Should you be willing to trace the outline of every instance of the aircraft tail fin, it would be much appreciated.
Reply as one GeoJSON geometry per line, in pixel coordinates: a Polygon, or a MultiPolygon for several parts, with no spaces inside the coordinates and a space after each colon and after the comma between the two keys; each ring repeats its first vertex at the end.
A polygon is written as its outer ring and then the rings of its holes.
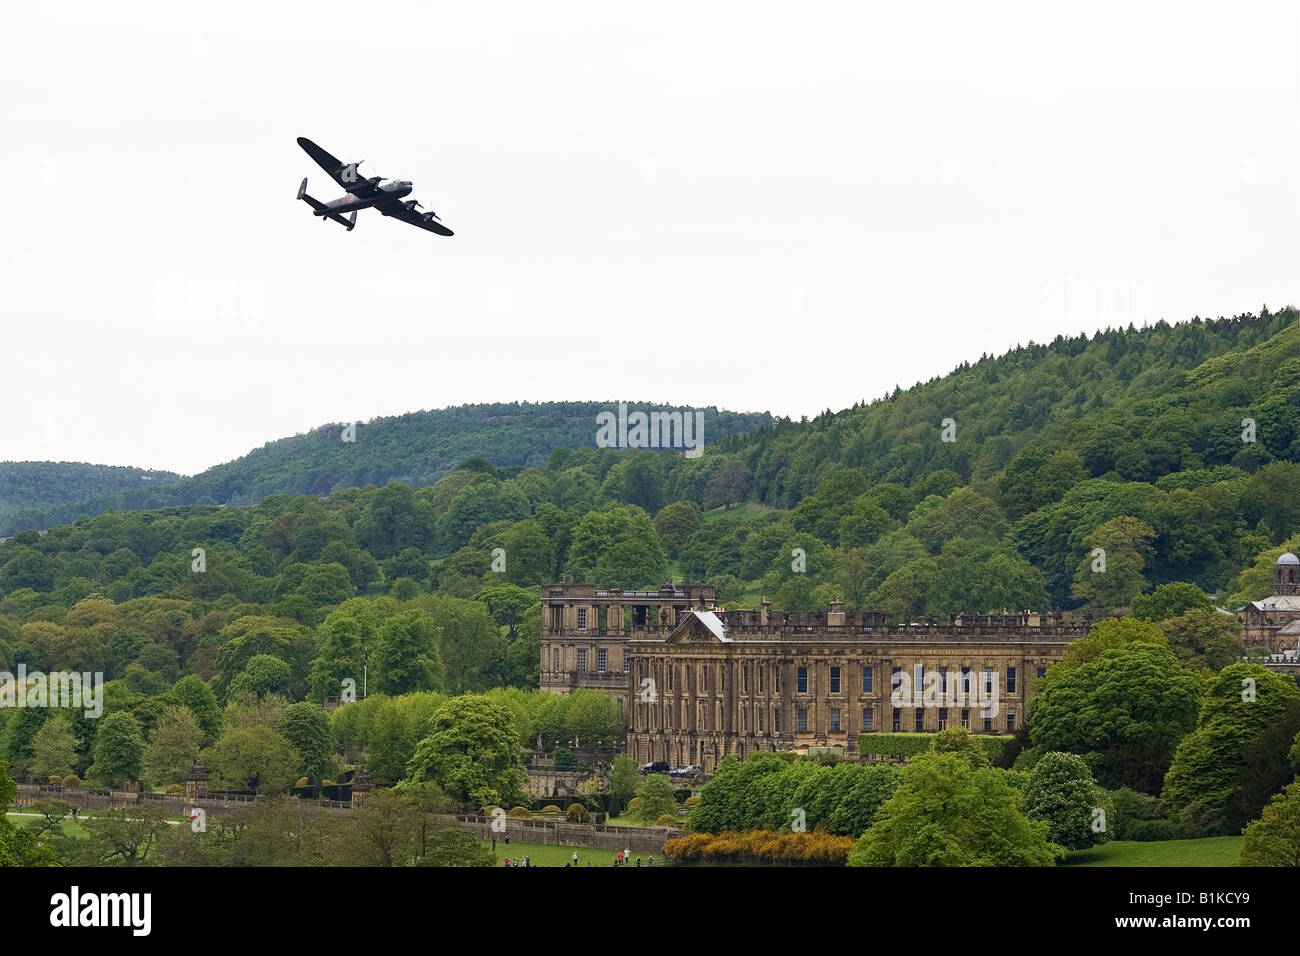
{"type": "Polygon", "coordinates": [[[339,214],[330,212],[327,205],[312,197],[306,193],[307,181],[305,177],[298,190],[297,198],[307,203],[312,207],[314,214],[325,219],[329,219],[345,226],[349,232],[355,227],[357,212],[353,211],[349,219],[339,214]]]}

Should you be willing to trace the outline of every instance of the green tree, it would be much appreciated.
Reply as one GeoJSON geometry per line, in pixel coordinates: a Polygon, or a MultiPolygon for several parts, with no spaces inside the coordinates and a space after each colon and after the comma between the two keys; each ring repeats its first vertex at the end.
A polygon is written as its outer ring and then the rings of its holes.
{"type": "Polygon", "coordinates": [[[82,824],[86,832],[85,840],[64,844],[75,848],[75,855],[68,861],[76,865],[115,866],[130,867],[150,863],[152,852],[169,826],[167,814],[161,807],[142,805],[122,809],[99,811],[92,817],[85,818],[82,824]]]}
{"type": "Polygon", "coordinates": [[[1046,822],[1028,820],[1019,808],[1019,797],[1005,780],[1005,771],[975,767],[960,754],[928,752],[912,758],[903,769],[898,789],[879,809],[875,823],[861,836],[848,857],[849,866],[1050,866],[1064,854],[1061,848],[1049,842],[1046,822]]]}
{"type": "Polygon", "coordinates": [[[665,774],[650,774],[645,777],[635,792],[640,802],[632,812],[633,817],[646,824],[654,823],[659,817],[666,814],[676,816],[677,804],[672,783],[665,774]]]}
{"type": "Polygon", "coordinates": [[[519,734],[514,718],[508,710],[481,695],[465,695],[447,700],[433,715],[426,735],[418,744],[408,767],[408,775],[403,786],[432,782],[455,801],[478,805],[513,805],[524,799],[529,789],[518,742],[519,734]]]}
{"type": "Polygon", "coordinates": [[[376,651],[378,629],[383,619],[388,616],[392,608],[386,600],[371,600],[359,598],[347,602],[332,610],[317,630],[317,655],[311,664],[309,680],[310,689],[309,700],[321,704],[327,696],[340,696],[344,679],[352,679],[359,688],[362,682],[363,657],[376,651]]]}
{"type": "Polygon", "coordinates": [[[1091,614],[1104,614],[1126,606],[1147,587],[1142,571],[1153,553],[1149,542],[1157,535],[1147,523],[1127,515],[1121,515],[1099,525],[1082,539],[1087,554],[1080,562],[1074,577],[1073,594],[1091,614]],[[1104,570],[1101,555],[1097,554],[1097,549],[1104,551],[1104,570]]]}
{"type": "Polygon", "coordinates": [[[284,738],[289,741],[302,757],[298,770],[313,784],[317,784],[327,776],[332,774],[337,765],[336,743],[327,717],[319,707],[306,701],[288,706],[282,715],[277,730],[284,738]]]}
{"type": "Polygon", "coordinates": [[[1159,622],[1174,618],[1192,610],[1211,610],[1213,605],[1209,598],[1199,587],[1185,582],[1172,582],[1158,586],[1150,595],[1136,595],[1132,601],[1132,612],[1134,617],[1148,621],[1159,622]]]}
{"type": "Polygon", "coordinates": [[[1107,809],[1103,796],[1096,784],[1086,762],[1078,755],[1055,752],[1050,752],[1042,755],[1030,772],[1023,794],[1024,812],[1029,819],[1048,822],[1048,840],[1069,849],[1083,849],[1110,839],[1108,828],[1099,822],[1106,819],[1095,811],[1107,809]]]}
{"type": "Polygon", "coordinates": [[[183,783],[202,747],[204,736],[200,723],[189,709],[181,706],[169,706],[150,732],[143,758],[143,778],[153,786],[183,783]]]}
{"type": "Polygon", "coordinates": [[[1125,786],[1148,793],[1157,793],[1179,740],[1195,725],[1200,687],[1197,677],[1181,667],[1168,647],[1137,641],[1103,650],[1097,658],[1058,675],[1049,671],[1046,685],[1029,703],[1031,740],[1040,750],[1069,752],[1086,756],[1099,782],[1109,790],[1125,786]]]}
{"type": "Polygon", "coordinates": [[[1236,663],[1224,668],[1205,692],[1196,728],[1181,740],[1165,780],[1162,799],[1172,809],[1210,834],[1235,834],[1263,808],[1271,796],[1295,775],[1287,752],[1300,729],[1300,689],[1291,677],[1274,673],[1259,665],[1236,663]]]}
{"type": "Polygon", "coordinates": [[[487,606],[489,613],[498,626],[506,628],[508,640],[513,643],[520,635],[519,628],[529,611],[534,607],[540,605],[536,589],[526,589],[510,584],[500,584],[485,587],[476,594],[474,600],[482,602],[487,606]]]}
{"type": "Polygon", "coordinates": [[[631,756],[624,754],[615,758],[610,774],[611,790],[614,797],[620,804],[625,805],[635,796],[639,781],[637,768],[631,756]]]}
{"type": "Polygon", "coordinates": [[[202,729],[205,743],[213,742],[220,733],[222,718],[221,710],[214,693],[209,685],[196,675],[190,674],[182,678],[173,687],[167,696],[178,704],[187,708],[197,719],[202,729]]]}
{"type": "Polygon", "coordinates": [[[496,859],[490,849],[486,847],[469,831],[461,827],[446,826],[438,831],[436,835],[431,839],[425,852],[418,862],[422,866],[453,867],[490,867],[496,865],[496,859]]]}
{"type": "Polygon", "coordinates": [[[203,763],[216,778],[215,785],[222,788],[237,790],[249,790],[267,794],[284,792],[298,776],[302,757],[286,738],[264,724],[231,728],[211,747],[203,753],[203,763]]]}
{"type": "Polygon", "coordinates": [[[262,654],[251,658],[240,673],[231,681],[228,692],[232,695],[245,693],[260,697],[270,694],[288,695],[292,682],[292,673],[289,665],[278,657],[262,654]]]}
{"type": "Polygon", "coordinates": [[[1220,670],[1241,658],[1242,652],[1240,625],[1235,616],[1211,609],[1195,609],[1162,621],[1160,626],[1166,637],[1170,647],[1184,666],[1194,669],[1220,670]]]}
{"type": "Polygon", "coordinates": [[[654,518],[654,526],[669,556],[676,558],[690,539],[700,528],[703,522],[701,513],[697,503],[686,501],[677,501],[663,507],[654,518]]]}
{"type": "Polygon", "coordinates": [[[31,772],[42,782],[52,775],[64,777],[72,773],[78,762],[76,749],[77,741],[68,718],[60,713],[55,713],[46,720],[32,738],[32,752],[31,772]]]}
{"type": "Polygon", "coordinates": [[[1238,862],[1238,866],[1275,866],[1300,867],[1300,783],[1294,781],[1273,797],[1271,801],[1263,810],[1261,817],[1249,823],[1245,829],[1243,842],[1238,862]]]}
{"type": "Polygon", "coordinates": [[[109,787],[117,787],[126,782],[139,780],[145,745],[140,723],[133,714],[126,712],[108,713],[100,719],[93,747],[94,762],[87,772],[91,778],[102,782],[109,787]]]}
{"type": "Polygon", "coordinates": [[[380,627],[378,637],[379,646],[376,661],[378,675],[375,684],[379,691],[389,694],[401,694],[415,691],[442,690],[445,673],[438,645],[438,630],[429,614],[419,609],[404,611],[385,621],[380,627]]]}

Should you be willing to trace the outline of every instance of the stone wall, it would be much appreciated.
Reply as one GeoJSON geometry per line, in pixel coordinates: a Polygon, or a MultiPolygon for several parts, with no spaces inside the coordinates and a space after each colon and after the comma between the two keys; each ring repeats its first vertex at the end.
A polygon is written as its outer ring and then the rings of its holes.
{"type": "Polygon", "coordinates": [[[560,822],[506,819],[504,832],[492,831],[490,819],[480,816],[459,816],[458,820],[483,840],[497,839],[499,852],[506,836],[516,843],[568,846],[608,851],[613,854],[629,848],[634,854],[662,854],[666,840],[683,835],[679,830],[614,827],[560,822]]]}

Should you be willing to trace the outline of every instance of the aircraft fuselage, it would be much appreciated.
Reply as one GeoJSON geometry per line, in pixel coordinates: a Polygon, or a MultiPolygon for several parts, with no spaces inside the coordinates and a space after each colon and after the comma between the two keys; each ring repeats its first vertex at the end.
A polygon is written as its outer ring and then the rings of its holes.
{"type": "Polygon", "coordinates": [[[364,198],[360,198],[349,192],[341,198],[324,204],[324,208],[314,211],[314,215],[319,216],[342,214],[355,210],[365,209],[390,200],[403,198],[412,192],[412,183],[405,181],[398,181],[380,185],[375,195],[364,198]]]}

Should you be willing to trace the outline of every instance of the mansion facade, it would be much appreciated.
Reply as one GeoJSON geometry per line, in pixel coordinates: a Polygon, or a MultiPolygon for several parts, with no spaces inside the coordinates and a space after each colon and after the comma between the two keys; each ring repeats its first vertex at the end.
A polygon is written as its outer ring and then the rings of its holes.
{"type": "Polygon", "coordinates": [[[878,731],[933,731],[965,725],[974,733],[1012,733],[1024,722],[1031,682],[1088,630],[1086,624],[1038,614],[960,615],[943,625],[930,620],[890,627],[883,612],[848,612],[838,603],[821,612],[776,612],[766,600],[758,611],[716,611],[711,587],[683,585],[652,591],[599,590],[586,585],[544,585],[542,589],[541,688],[564,694],[580,688],[602,689],[618,699],[627,720],[627,752],[639,762],[666,761],[675,765],[698,764],[709,774],[726,754],[828,747],[856,755],[858,733],[878,731]]]}
{"type": "Polygon", "coordinates": [[[1275,561],[1273,592],[1270,597],[1244,605],[1236,612],[1242,627],[1242,637],[1245,644],[1265,647],[1274,655],[1300,650],[1300,558],[1287,551],[1275,561]]]}

